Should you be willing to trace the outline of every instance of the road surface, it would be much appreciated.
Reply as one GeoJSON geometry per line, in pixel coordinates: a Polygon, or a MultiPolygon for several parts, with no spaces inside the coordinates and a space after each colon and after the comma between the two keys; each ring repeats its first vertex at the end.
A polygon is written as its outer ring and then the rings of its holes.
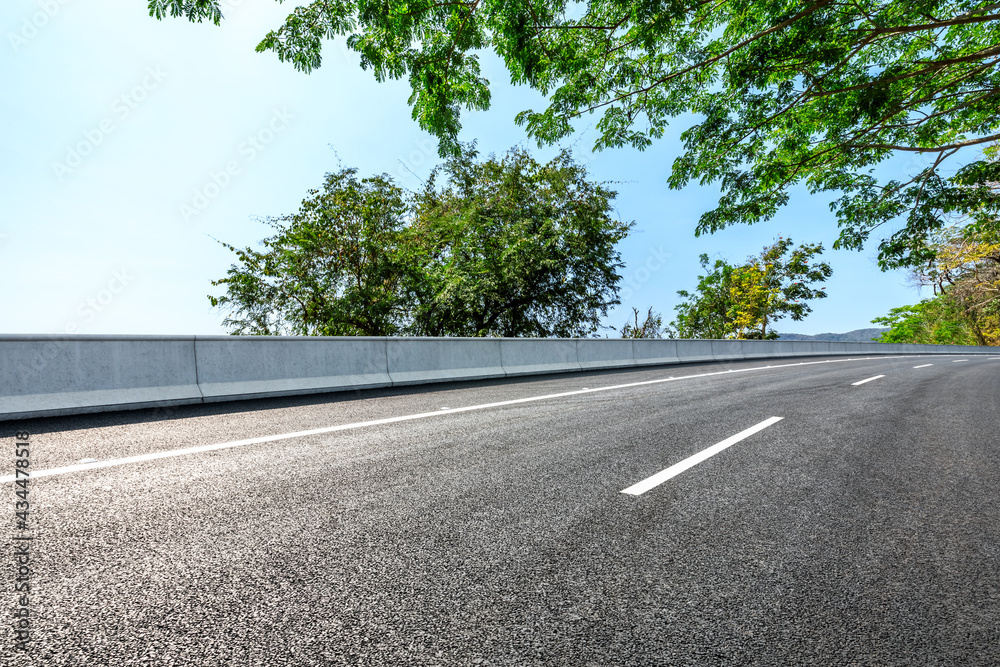
{"type": "MultiPolygon", "coordinates": [[[[1000,652],[1000,355],[753,361],[569,374],[24,421],[3,424],[2,439],[13,450],[15,430],[30,431],[30,525],[31,551],[29,652],[17,651],[10,621],[0,651],[3,665],[773,665],[997,665],[1000,652]]],[[[13,516],[16,484],[5,477],[0,490],[13,516]]]]}

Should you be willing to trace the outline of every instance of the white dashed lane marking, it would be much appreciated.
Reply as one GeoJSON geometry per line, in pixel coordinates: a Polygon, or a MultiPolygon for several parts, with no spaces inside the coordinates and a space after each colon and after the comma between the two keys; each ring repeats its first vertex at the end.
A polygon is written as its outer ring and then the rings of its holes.
{"type": "Polygon", "coordinates": [[[675,464],[660,472],[625,489],[620,493],[638,496],[667,481],[673,477],[754,434],[780,421],[783,417],[772,417],[751,427],[675,464]]]}

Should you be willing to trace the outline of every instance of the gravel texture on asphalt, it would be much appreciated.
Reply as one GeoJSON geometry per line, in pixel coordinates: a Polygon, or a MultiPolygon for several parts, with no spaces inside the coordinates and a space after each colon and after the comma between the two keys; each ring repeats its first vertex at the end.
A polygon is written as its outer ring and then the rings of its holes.
{"type": "MultiPolygon", "coordinates": [[[[0,437],[12,445],[14,430],[31,431],[34,470],[312,428],[653,379],[782,364],[791,366],[615,389],[49,477],[32,480],[32,640],[29,654],[15,652],[9,629],[0,645],[1,665],[972,665],[1000,665],[1000,361],[910,356],[803,365],[787,360],[679,366],[464,383],[3,423],[0,437]],[[772,415],[780,421],[637,498],[621,490],[772,415]],[[855,387],[850,383],[879,374],[886,377],[855,387]]],[[[13,484],[0,485],[13,514],[13,484]]]]}

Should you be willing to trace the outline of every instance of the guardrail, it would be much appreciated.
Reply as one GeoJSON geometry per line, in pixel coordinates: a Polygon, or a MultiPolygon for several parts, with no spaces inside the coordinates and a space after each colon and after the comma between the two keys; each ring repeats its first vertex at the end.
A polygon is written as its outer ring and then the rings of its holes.
{"type": "Polygon", "coordinates": [[[132,409],[381,387],[562,372],[713,361],[729,361],[825,355],[930,354],[997,354],[999,349],[983,347],[801,341],[462,338],[189,336],[0,335],[0,420],[132,409]]]}

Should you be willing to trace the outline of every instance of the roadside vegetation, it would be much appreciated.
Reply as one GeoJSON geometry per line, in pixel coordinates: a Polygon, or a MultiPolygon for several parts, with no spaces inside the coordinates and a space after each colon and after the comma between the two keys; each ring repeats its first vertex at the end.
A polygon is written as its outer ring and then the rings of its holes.
{"type": "MultiPolygon", "coordinates": [[[[607,0],[510,3],[500,0],[451,3],[347,0],[300,4],[256,46],[305,73],[317,69],[328,41],[341,38],[378,81],[408,78],[414,122],[437,138],[450,184],[409,197],[389,180],[356,179],[354,172],[335,175],[298,216],[280,220],[264,251],[234,249],[241,263],[215,284],[228,290],[211,301],[231,313],[225,322],[236,331],[456,335],[588,335],[596,329],[600,314],[617,303],[617,257],[612,248],[629,227],[608,218],[606,190],[582,188],[582,201],[555,186],[543,202],[518,191],[513,172],[472,164],[459,140],[462,113],[490,108],[492,87],[481,71],[480,56],[490,50],[502,60],[513,84],[530,86],[544,97],[541,109],[523,109],[513,120],[541,145],[554,145],[575,133],[586,116],[597,115],[595,150],[628,146],[642,150],[660,141],[671,121],[685,124],[667,185],[677,190],[693,182],[720,187],[719,201],[695,224],[695,235],[774,218],[799,185],[830,203],[840,232],[832,247],[861,250],[875,240],[881,270],[906,269],[935,296],[874,321],[890,327],[882,341],[998,343],[997,252],[1000,184],[1000,14],[996,5],[975,0],[888,0],[773,2],[607,0]],[[335,221],[327,239],[309,216],[310,206],[328,216],[343,187],[362,198],[345,204],[380,211],[381,221],[335,221]],[[320,259],[313,252],[336,238],[348,243],[335,258],[320,259]],[[584,225],[570,229],[551,224],[557,210],[584,225]]],[[[638,310],[619,332],[625,336],[771,338],[776,318],[802,319],[819,293],[806,286],[818,278],[775,283],[776,269],[762,262],[702,264],[706,273],[666,328],[651,310],[640,324],[638,310]]],[[[221,0],[148,0],[149,15],[221,23],[221,0]]]]}
{"type": "Polygon", "coordinates": [[[780,238],[756,255],[748,258],[741,264],[732,264],[720,258],[711,263],[707,254],[701,255],[700,262],[705,274],[698,276],[699,283],[692,293],[681,289],[677,294],[684,300],[675,307],[677,315],[665,332],[669,338],[748,339],[776,340],[775,323],[786,317],[799,322],[811,312],[810,301],[827,297],[826,288],[814,286],[825,281],[833,274],[830,265],[817,259],[823,251],[822,244],[803,244],[795,248],[791,238],[780,238]]]}
{"type": "Polygon", "coordinates": [[[932,287],[934,296],[915,304],[892,309],[887,316],[874,319],[873,323],[891,327],[879,338],[880,342],[894,342],[1000,346],[1000,231],[994,226],[972,225],[958,225],[947,229],[937,236],[931,247],[935,258],[910,274],[918,285],[932,287]]]}
{"type": "Polygon", "coordinates": [[[431,174],[422,191],[406,192],[386,175],[361,178],[350,168],[328,174],[321,188],[309,192],[296,213],[265,221],[276,233],[262,241],[262,248],[238,248],[223,242],[237,257],[226,276],[211,283],[225,292],[209,296],[210,303],[226,312],[224,323],[234,334],[363,335],[582,337],[594,333],[610,307],[618,305],[621,259],[616,247],[633,225],[613,216],[614,191],[587,179],[586,170],[565,151],[544,165],[519,148],[481,161],[471,145],[431,174]]]}
{"type": "MultiPolygon", "coordinates": [[[[951,223],[930,236],[923,245],[924,262],[909,269],[911,280],[917,285],[931,288],[933,295],[916,304],[892,309],[886,316],[874,319],[873,323],[891,327],[879,338],[880,342],[893,342],[1000,346],[1000,216],[985,209],[974,215],[951,216],[951,223]]],[[[1000,142],[986,148],[983,152],[990,166],[1000,165],[1000,142]]],[[[985,184],[996,195],[1000,194],[1000,176],[985,184]]]]}
{"type": "MultiPolygon", "coordinates": [[[[929,240],[946,226],[942,214],[962,214],[985,220],[1000,211],[1000,195],[987,184],[1000,181],[1000,164],[984,159],[982,148],[1000,139],[1000,14],[995,3],[972,0],[804,0],[799,2],[682,0],[668,3],[647,0],[419,2],[346,0],[294,4],[284,23],[264,35],[256,48],[307,73],[320,66],[325,45],[341,38],[378,81],[408,78],[413,120],[438,138],[442,156],[460,154],[461,113],[491,107],[491,88],[480,67],[481,53],[491,50],[503,61],[512,84],[529,86],[543,95],[543,108],[522,110],[514,120],[541,144],[557,144],[596,114],[597,150],[628,145],[643,150],[662,138],[670,122],[684,123],[682,151],[674,160],[668,186],[679,189],[692,182],[720,186],[718,206],[700,216],[697,234],[770,219],[785,205],[797,184],[831,203],[841,232],[834,246],[861,250],[870,237],[880,238],[877,257],[882,269],[918,266],[930,259],[929,240]],[[876,172],[874,166],[904,155],[903,168],[876,172]],[[899,229],[885,233],[889,222],[899,229]]],[[[147,0],[150,15],[219,23],[223,18],[220,0],[147,0]]]]}

